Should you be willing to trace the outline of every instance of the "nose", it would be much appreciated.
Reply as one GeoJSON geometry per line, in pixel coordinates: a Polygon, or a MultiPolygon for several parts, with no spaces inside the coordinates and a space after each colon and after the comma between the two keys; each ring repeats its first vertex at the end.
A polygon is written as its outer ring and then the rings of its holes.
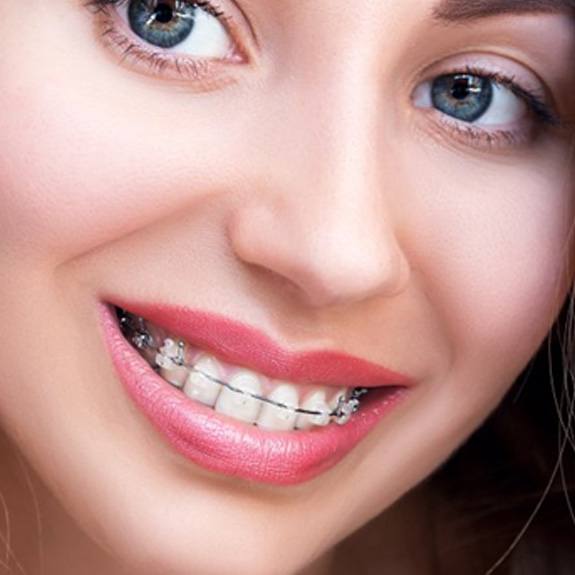
{"type": "Polygon", "coordinates": [[[388,225],[381,222],[374,226],[374,215],[366,208],[358,206],[344,206],[332,198],[326,198],[326,204],[310,206],[309,196],[301,193],[298,206],[273,205],[263,204],[242,210],[235,220],[230,233],[235,252],[243,261],[268,270],[294,284],[309,305],[323,307],[356,302],[378,296],[394,296],[401,292],[407,283],[409,275],[408,263],[388,225]]]}
{"type": "Polygon", "coordinates": [[[317,106],[310,105],[310,99],[301,107],[285,103],[283,110],[289,110],[289,116],[275,124],[276,132],[266,132],[265,160],[260,166],[260,174],[248,196],[231,218],[228,233],[233,251],[242,262],[265,269],[296,287],[296,292],[308,305],[322,307],[355,303],[371,298],[396,296],[405,288],[409,279],[408,260],[399,242],[388,193],[390,186],[397,186],[390,162],[382,161],[377,132],[378,124],[373,112],[373,102],[345,93],[326,107],[316,89],[317,106]]]}

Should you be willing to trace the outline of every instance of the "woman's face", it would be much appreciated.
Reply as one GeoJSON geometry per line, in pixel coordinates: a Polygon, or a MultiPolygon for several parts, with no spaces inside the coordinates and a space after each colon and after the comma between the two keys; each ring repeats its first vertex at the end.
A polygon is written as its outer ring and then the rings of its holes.
{"type": "MultiPolygon", "coordinates": [[[[293,573],[386,508],[437,468],[489,415],[542,342],[567,293],[573,193],[568,131],[555,122],[573,113],[572,80],[573,26],[566,12],[508,13],[522,3],[494,1],[472,14],[466,1],[413,0],[408,2],[308,0],[218,0],[218,15],[207,3],[131,0],[105,6],[83,0],[25,0],[3,3],[0,24],[0,266],[0,372],[2,425],[32,466],[89,536],[140,572],[223,573],[233,564],[235,573],[293,573]],[[200,448],[165,408],[163,425],[145,405],[146,382],[128,385],[112,349],[99,302],[150,311],[155,325],[194,334],[194,318],[206,318],[210,351],[245,340],[226,339],[236,322],[261,332],[294,359],[285,373],[296,373],[305,352],[323,350],[286,388],[301,394],[331,390],[369,362],[405,376],[405,391],[352,448],[340,448],[357,430],[364,406],[346,424],[278,432],[234,420],[208,407],[189,408],[218,432],[200,448]],[[318,434],[334,434],[336,457],[313,459],[318,434]],[[285,452],[295,439],[313,460],[311,470],[285,452]],[[328,376],[322,386],[311,386],[314,360],[328,376]],[[263,464],[264,451],[241,444],[261,441],[278,473],[263,464]]],[[[271,385],[286,366],[264,358],[265,349],[225,369],[250,368],[271,385]]],[[[162,380],[165,404],[173,394],[199,404],[162,380]]]]}

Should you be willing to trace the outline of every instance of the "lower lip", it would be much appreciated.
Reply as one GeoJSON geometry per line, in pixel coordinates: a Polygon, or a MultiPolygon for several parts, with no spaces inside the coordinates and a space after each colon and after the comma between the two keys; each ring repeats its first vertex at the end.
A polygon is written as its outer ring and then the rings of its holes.
{"type": "Polygon", "coordinates": [[[122,335],[114,312],[109,304],[99,303],[100,315],[106,342],[120,379],[132,399],[154,426],[179,453],[196,464],[208,470],[230,476],[273,485],[292,485],[308,481],[336,465],[406,394],[406,388],[395,387],[373,392],[376,396],[364,401],[361,408],[348,423],[342,426],[334,424],[308,431],[282,432],[267,432],[219,414],[212,409],[189,399],[159,376],[122,335]]]}

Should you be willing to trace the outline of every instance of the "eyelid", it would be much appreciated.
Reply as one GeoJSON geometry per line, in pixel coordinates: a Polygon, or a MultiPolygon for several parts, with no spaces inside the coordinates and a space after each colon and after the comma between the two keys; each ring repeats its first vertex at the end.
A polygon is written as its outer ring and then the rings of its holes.
{"type": "Polygon", "coordinates": [[[418,79],[415,84],[431,80],[435,77],[444,74],[449,74],[459,70],[464,73],[483,70],[488,71],[490,75],[499,77],[499,83],[509,88],[509,79],[516,83],[522,90],[537,94],[552,110],[557,110],[556,100],[544,81],[535,71],[511,58],[485,52],[465,53],[443,59],[439,63],[435,63],[417,72],[418,79]]]}
{"type": "Polygon", "coordinates": [[[522,121],[506,127],[483,126],[449,117],[433,107],[424,110],[423,118],[427,118],[427,125],[432,134],[454,145],[460,143],[476,151],[514,152],[534,144],[542,132],[564,125],[547,86],[535,72],[515,61],[507,58],[486,53],[465,53],[436,62],[416,74],[415,87],[411,90],[412,106],[414,95],[422,85],[431,85],[434,79],[442,75],[450,75],[460,73],[487,77],[512,92],[515,96],[524,100],[529,106],[530,114],[522,121]]]}
{"type": "Polygon", "coordinates": [[[101,38],[107,46],[119,59],[121,63],[131,59],[135,65],[131,67],[140,72],[139,67],[145,65],[149,76],[149,69],[153,68],[167,80],[198,81],[210,84],[209,88],[234,81],[229,72],[240,65],[253,64],[256,56],[256,48],[251,26],[245,18],[241,9],[231,0],[227,0],[224,8],[221,0],[214,2],[216,9],[225,13],[218,18],[229,35],[232,48],[226,58],[212,58],[188,56],[185,52],[179,52],[177,47],[165,49],[148,44],[133,31],[118,9],[125,6],[129,0],[112,0],[104,5],[98,0],[86,0],[85,7],[95,7],[93,13],[101,38]],[[245,30],[250,30],[246,35],[245,30]]]}

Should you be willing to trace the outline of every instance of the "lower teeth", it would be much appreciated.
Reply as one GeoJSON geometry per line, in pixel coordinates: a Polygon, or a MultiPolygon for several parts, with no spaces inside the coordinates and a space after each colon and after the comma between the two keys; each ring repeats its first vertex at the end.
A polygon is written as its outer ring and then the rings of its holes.
{"type": "MultiPolygon", "coordinates": [[[[369,391],[365,388],[357,387],[352,389],[346,396],[340,396],[335,407],[331,411],[297,408],[280,403],[256,393],[241,389],[217,378],[194,366],[184,363],[184,352],[185,344],[182,340],[177,343],[169,338],[164,340],[163,345],[159,346],[149,332],[144,319],[117,308],[121,330],[147,360],[152,363],[155,370],[164,372],[171,369],[175,375],[179,372],[197,373],[224,388],[247,399],[253,398],[263,403],[279,408],[288,415],[303,415],[315,425],[321,426],[334,422],[340,425],[346,424],[354,413],[358,411],[360,404],[360,399],[369,391]]],[[[180,381],[166,381],[179,388],[183,385],[180,381]]]]}

